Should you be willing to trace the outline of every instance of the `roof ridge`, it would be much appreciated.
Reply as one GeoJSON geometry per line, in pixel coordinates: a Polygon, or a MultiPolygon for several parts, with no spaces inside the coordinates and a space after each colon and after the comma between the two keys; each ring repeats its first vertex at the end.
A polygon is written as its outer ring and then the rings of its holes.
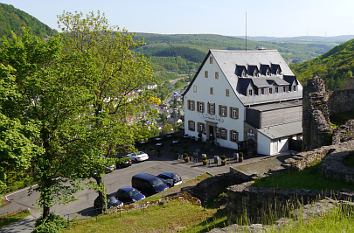
{"type": "Polygon", "coordinates": [[[273,52],[278,52],[279,54],[279,51],[275,49],[269,50],[229,50],[213,49],[208,49],[212,52],[221,52],[234,53],[232,52],[239,53],[249,52],[252,53],[258,53],[273,52]]]}

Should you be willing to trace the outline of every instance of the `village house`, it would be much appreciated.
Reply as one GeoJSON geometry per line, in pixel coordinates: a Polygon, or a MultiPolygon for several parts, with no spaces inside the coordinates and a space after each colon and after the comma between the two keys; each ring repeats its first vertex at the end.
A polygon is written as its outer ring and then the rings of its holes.
{"type": "Polygon", "coordinates": [[[296,139],[302,137],[302,87],[278,51],[274,50],[210,50],[187,89],[183,94],[184,100],[184,122],[185,134],[207,141],[215,143],[223,147],[239,149],[241,145],[247,145],[249,151],[253,151],[259,154],[272,155],[289,150],[289,139],[296,139]]]}

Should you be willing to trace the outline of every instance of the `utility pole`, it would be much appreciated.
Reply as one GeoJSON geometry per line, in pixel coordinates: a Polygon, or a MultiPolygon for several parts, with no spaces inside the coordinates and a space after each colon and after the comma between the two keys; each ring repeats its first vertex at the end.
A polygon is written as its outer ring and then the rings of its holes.
{"type": "Polygon", "coordinates": [[[245,17],[245,49],[247,52],[247,12],[246,10],[245,17]]]}

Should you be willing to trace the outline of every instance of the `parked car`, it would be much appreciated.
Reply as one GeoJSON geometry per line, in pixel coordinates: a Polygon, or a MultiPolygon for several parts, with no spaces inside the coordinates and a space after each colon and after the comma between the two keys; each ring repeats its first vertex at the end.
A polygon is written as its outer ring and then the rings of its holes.
{"type": "Polygon", "coordinates": [[[136,189],[132,187],[123,187],[117,190],[116,197],[125,204],[127,204],[135,202],[140,200],[145,199],[145,197],[141,192],[136,189]]]}
{"type": "Polygon", "coordinates": [[[132,159],[129,157],[125,157],[127,156],[120,158],[119,157],[117,162],[116,165],[116,169],[128,167],[132,165],[132,159]]]}
{"type": "Polygon", "coordinates": [[[168,171],[166,172],[160,173],[160,174],[156,176],[163,180],[163,182],[169,186],[170,187],[174,187],[172,186],[178,185],[182,183],[182,179],[180,175],[179,176],[176,172],[168,171]]]}
{"type": "MultiPolygon", "coordinates": [[[[123,202],[122,202],[115,197],[115,194],[109,194],[111,195],[107,195],[107,208],[109,209],[115,207],[121,207],[123,206],[123,202]]],[[[95,208],[97,212],[101,213],[102,211],[101,204],[99,198],[97,197],[94,202],[94,208],[95,208]]]]}
{"type": "Polygon", "coordinates": [[[157,193],[165,190],[169,187],[159,178],[150,174],[142,173],[135,175],[132,178],[132,186],[140,191],[146,196],[150,196],[157,193]]]}
{"type": "Polygon", "coordinates": [[[129,157],[135,162],[139,162],[144,161],[149,159],[149,158],[148,154],[142,151],[137,151],[139,152],[134,152],[127,155],[127,157],[129,157]]]}
{"type": "Polygon", "coordinates": [[[108,173],[112,172],[116,169],[116,165],[112,164],[114,165],[108,166],[105,167],[106,173],[108,173]]]}

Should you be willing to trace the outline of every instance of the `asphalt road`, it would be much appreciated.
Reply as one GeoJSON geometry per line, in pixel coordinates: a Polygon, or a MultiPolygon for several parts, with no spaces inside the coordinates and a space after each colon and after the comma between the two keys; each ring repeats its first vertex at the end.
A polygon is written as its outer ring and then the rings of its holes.
{"type": "MultiPolygon", "coordinates": [[[[104,180],[106,185],[107,193],[112,193],[117,191],[119,187],[126,186],[131,186],[131,177],[136,174],[144,172],[145,173],[149,173],[155,175],[165,171],[174,171],[181,175],[184,182],[195,177],[205,172],[203,167],[192,167],[189,165],[176,161],[158,161],[150,160],[143,162],[134,164],[131,166],[126,168],[115,170],[114,172],[105,175],[104,180]]],[[[82,217],[95,215],[92,209],[94,200],[97,196],[97,192],[87,189],[79,191],[74,195],[78,199],[65,205],[56,205],[52,207],[52,211],[66,218],[82,217]]],[[[0,208],[0,215],[22,209],[26,209],[30,208],[32,213],[40,215],[38,207],[36,204],[39,194],[35,192],[28,196],[28,189],[24,189],[7,195],[8,200],[12,203],[0,208]]]]}

